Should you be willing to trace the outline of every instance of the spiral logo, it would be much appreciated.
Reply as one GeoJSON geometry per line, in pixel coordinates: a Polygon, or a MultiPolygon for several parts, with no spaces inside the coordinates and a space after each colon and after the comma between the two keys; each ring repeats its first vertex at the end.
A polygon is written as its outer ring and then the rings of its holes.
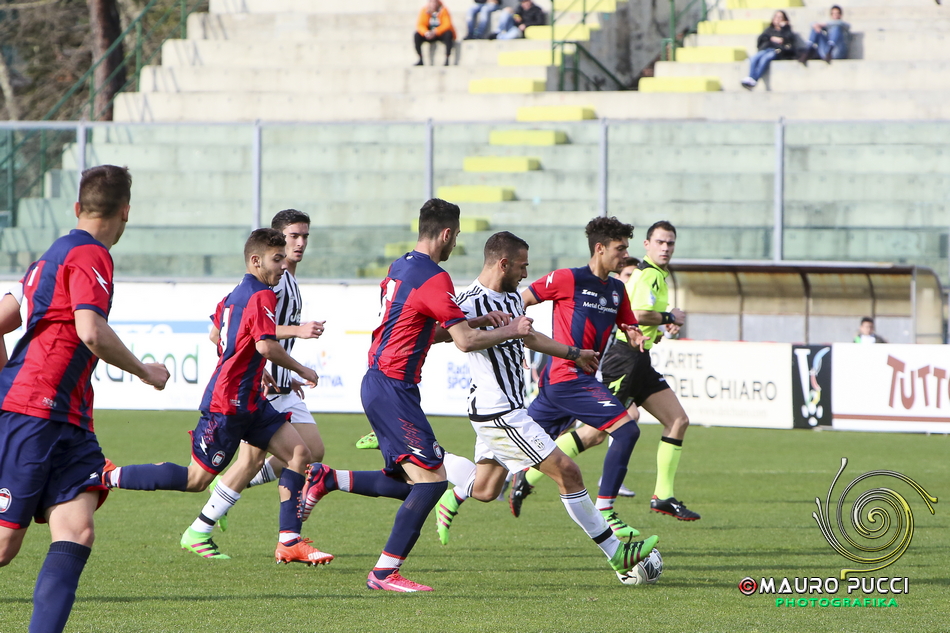
{"type": "Polygon", "coordinates": [[[874,488],[860,494],[854,501],[850,513],[851,527],[862,540],[858,540],[849,534],[842,518],[846,497],[857,484],[871,477],[879,476],[895,478],[911,487],[923,499],[931,514],[936,514],[933,506],[938,500],[912,479],[896,471],[884,470],[869,471],[857,477],[847,485],[838,500],[835,515],[837,528],[841,538],[835,535],[830,518],[830,502],[834,488],[846,467],[848,462],[847,458],[842,458],[841,466],[830,487],[823,507],[819,498],[815,499],[819,511],[812,514],[829,545],[843,557],[855,563],[874,566],[863,569],[846,568],[841,570],[840,577],[843,581],[850,573],[865,573],[879,570],[890,565],[900,558],[910,545],[914,529],[914,518],[908,501],[899,493],[889,488],[874,488]]]}
{"type": "Polygon", "coordinates": [[[744,595],[748,596],[754,594],[758,588],[756,581],[750,577],[746,577],[739,581],[738,587],[740,592],[744,595]]]}

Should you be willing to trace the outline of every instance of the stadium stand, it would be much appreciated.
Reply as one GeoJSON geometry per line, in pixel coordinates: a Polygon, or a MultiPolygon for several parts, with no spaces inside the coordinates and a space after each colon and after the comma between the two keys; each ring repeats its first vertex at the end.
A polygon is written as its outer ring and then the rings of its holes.
{"type": "MultiPolygon", "coordinates": [[[[844,7],[855,34],[851,59],[825,63],[776,62],[755,93],[742,91],[738,83],[748,62],[682,61],[684,55],[709,47],[731,47],[735,60],[748,53],[763,22],[783,0],[771,0],[766,8],[728,8],[733,0],[723,0],[673,61],[656,64],[657,80],[705,77],[700,83],[723,88],[713,92],[558,92],[547,89],[550,40],[463,41],[458,66],[416,68],[410,32],[419,4],[413,0],[367,0],[349,5],[298,0],[212,0],[210,12],[189,17],[188,40],[170,40],[163,48],[162,65],[145,68],[139,91],[119,95],[115,126],[92,128],[86,162],[128,164],[135,174],[136,222],[113,253],[127,275],[230,275],[240,264],[234,256],[252,219],[254,121],[261,121],[261,209],[302,208],[314,218],[314,246],[331,257],[309,259],[301,275],[340,278],[375,274],[386,262],[386,246],[412,240],[411,223],[427,190],[425,121],[432,118],[433,154],[432,191],[461,203],[475,233],[462,238],[476,244],[498,226],[520,232],[533,244],[532,264],[539,269],[575,265],[588,259],[576,229],[602,209],[641,226],[667,215],[682,229],[678,258],[770,259],[776,188],[776,122],[783,117],[785,258],[858,261],[907,261],[935,267],[945,276],[948,125],[933,120],[950,118],[943,26],[950,21],[945,8],[923,0],[859,0],[844,7]],[[602,157],[610,168],[605,184],[599,177],[602,157]]],[[[31,260],[29,251],[72,222],[69,202],[75,194],[76,146],[68,146],[60,169],[48,173],[47,198],[21,201],[18,228],[3,232],[3,247],[13,268],[31,260]]],[[[828,13],[826,4],[786,9],[799,32],[828,13]]],[[[453,258],[449,267],[454,274],[473,274],[481,266],[477,253],[453,258]]],[[[463,23],[468,0],[447,0],[457,25],[463,23]]],[[[608,25],[605,12],[591,26],[608,25]]],[[[591,27],[583,35],[596,38],[600,29],[591,27]]]]}

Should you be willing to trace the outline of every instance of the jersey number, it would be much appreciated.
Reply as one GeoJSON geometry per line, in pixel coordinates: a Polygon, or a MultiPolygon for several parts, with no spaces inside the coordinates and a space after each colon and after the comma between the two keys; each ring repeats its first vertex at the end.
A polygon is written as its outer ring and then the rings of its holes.
{"type": "Polygon", "coordinates": [[[232,308],[229,306],[223,310],[221,318],[221,326],[219,332],[219,354],[224,357],[227,347],[229,322],[232,308]]]}

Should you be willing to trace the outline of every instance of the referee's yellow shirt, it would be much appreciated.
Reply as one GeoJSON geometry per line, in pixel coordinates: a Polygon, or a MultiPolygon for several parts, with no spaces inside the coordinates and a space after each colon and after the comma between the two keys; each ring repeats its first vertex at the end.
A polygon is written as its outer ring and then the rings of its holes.
{"type": "MultiPolygon", "coordinates": [[[[633,310],[645,310],[659,312],[666,312],[668,307],[668,291],[667,278],[670,273],[659,268],[645,256],[627,282],[625,287],[633,310]]],[[[646,325],[640,324],[640,331],[650,339],[644,343],[644,349],[649,349],[662,338],[663,332],[658,325],[646,325]]],[[[627,336],[619,329],[616,337],[622,341],[627,341],[627,336]]]]}

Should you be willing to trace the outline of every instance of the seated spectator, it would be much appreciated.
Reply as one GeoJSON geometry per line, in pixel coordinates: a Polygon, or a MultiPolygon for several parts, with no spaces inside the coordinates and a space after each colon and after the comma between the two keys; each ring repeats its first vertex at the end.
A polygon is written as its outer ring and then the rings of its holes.
{"type": "Polygon", "coordinates": [[[513,10],[506,8],[497,29],[489,38],[505,40],[524,38],[524,32],[527,27],[546,24],[546,17],[544,11],[530,0],[521,0],[517,9],[513,10]]]}
{"type": "Polygon", "coordinates": [[[500,0],[474,0],[475,4],[469,8],[467,16],[467,26],[468,30],[465,39],[481,39],[485,38],[490,26],[491,14],[501,8],[501,4],[500,0]]]}
{"type": "Polygon", "coordinates": [[[812,30],[809,36],[808,45],[798,58],[800,62],[807,65],[808,59],[819,58],[831,63],[832,59],[846,59],[848,55],[848,48],[850,37],[850,25],[841,19],[843,12],[840,6],[836,5],[831,7],[830,14],[831,19],[823,23],[812,23],[812,30]]]}
{"type": "Polygon", "coordinates": [[[879,343],[883,344],[888,342],[884,338],[875,333],[874,320],[870,317],[864,317],[861,321],[858,333],[853,342],[856,343],[879,343]]]}
{"type": "Polygon", "coordinates": [[[414,65],[423,66],[422,46],[423,42],[429,42],[430,46],[434,46],[437,41],[443,42],[446,48],[445,66],[449,65],[450,55],[456,36],[448,10],[440,0],[428,0],[427,4],[420,12],[414,37],[415,49],[418,55],[418,62],[414,65]]]}
{"type": "Polygon", "coordinates": [[[786,13],[779,9],[773,16],[771,25],[760,34],[757,41],[758,52],[751,58],[749,75],[740,81],[745,88],[750,90],[754,88],[760,78],[768,69],[771,62],[775,59],[794,59],[794,36],[786,13]]]}

